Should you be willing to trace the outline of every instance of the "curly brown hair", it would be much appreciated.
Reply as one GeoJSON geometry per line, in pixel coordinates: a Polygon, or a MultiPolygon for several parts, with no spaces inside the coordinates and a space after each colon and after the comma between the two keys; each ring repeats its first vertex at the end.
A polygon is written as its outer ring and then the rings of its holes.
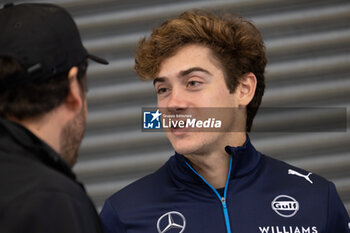
{"type": "Polygon", "coordinates": [[[150,37],[141,39],[138,45],[135,56],[135,70],[142,80],[151,80],[155,78],[159,71],[162,62],[176,53],[182,47],[189,44],[200,44],[208,47],[220,63],[226,80],[226,84],[231,93],[235,91],[241,77],[248,72],[254,73],[257,79],[257,86],[254,97],[247,107],[247,118],[246,127],[247,131],[251,130],[253,120],[261,103],[262,98],[265,86],[264,73],[267,61],[266,57],[264,44],[261,33],[253,24],[244,18],[227,14],[220,16],[206,11],[194,10],[183,12],[179,17],[169,19],[158,27],[154,29],[150,37]]]}

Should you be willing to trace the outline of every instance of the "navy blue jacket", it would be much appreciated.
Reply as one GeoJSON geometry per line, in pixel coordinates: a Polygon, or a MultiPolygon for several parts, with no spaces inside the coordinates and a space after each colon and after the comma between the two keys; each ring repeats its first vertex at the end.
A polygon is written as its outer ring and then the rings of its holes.
{"type": "Polygon", "coordinates": [[[248,139],[242,147],[225,147],[226,151],[231,155],[230,170],[226,186],[221,195],[196,172],[182,155],[176,154],[170,158],[168,162],[157,171],[129,185],[106,200],[100,216],[107,233],[210,233],[337,233],[349,233],[349,217],[338,195],[334,184],[321,177],[263,155],[256,151],[248,139]]]}

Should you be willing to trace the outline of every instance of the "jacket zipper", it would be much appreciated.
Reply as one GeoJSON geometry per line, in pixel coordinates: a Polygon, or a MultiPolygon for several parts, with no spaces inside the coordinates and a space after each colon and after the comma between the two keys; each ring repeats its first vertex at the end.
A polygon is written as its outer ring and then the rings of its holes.
{"type": "Polygon", "coordinates": [[[227,232],[227,233],[231,233],[231,230],[229,217],[226,200],[227,190],[229,182],[231,172],[232,164],[232,155],[230,159],[230,164],[229,171],[226,182],[224,192],[224,196],[222,197],[215,188],[206,181],[199,173],[194,170],[190,164],[186,162],[187,166],[198,176],[210,187],[219,199],[222,205],[225,221],[227,232]]]}

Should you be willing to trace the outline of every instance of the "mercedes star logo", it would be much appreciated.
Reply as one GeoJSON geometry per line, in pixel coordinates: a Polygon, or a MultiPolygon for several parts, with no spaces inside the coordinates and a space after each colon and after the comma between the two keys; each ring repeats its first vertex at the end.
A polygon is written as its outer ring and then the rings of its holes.
{"type": "Polygon", "coordinates": [[[157,228],[159,233],[165,233],[171,230],[172,229],[177,229],[178,231],[178,233],[182,233],[185,229],[186,223],[185,217],[180,213],[176,211],[171,211],[164,214],[158,219],[157,224],[157,228]]]}

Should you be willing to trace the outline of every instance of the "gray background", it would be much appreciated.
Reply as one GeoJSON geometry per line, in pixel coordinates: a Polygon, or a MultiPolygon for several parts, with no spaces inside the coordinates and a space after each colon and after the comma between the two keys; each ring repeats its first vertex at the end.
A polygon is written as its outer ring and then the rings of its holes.
{"type": "Polygon", "coordinates": [[[218,0],[214,1],[178,0],[59,0],[50,2],[59,4],[67,8],[73,15],[78,25],[85,45],[91,52],[107,58],[110,62],[109,67],[99,66],[91,63],[88,74],[89,90],[88,94],[89,108],[89,116],[87,132],[81,148],[79,161],[74,169],[78,176],[86,185],[88,191],[99,209],[107,197],[133,181],[157,169],[174,153],[163,133],[149,133],[141,132],[141,107],[157,105],[152,83],[139,81],[133,70],[133,53],[138,40],[168,17],[173,16],[192,8],[204,8],[222,12],[232,12],[251,19],[263,33],[266,44],[269,63],[267,68],[266,79],[267,86],[263,101],[263,107],[339,107],[347,108],[348,127],[339,127],[336,117],[324,111],[319,114],[307,114],[307,108],[305,112],[277,113],[272,115],[258,114],[255,127],[277,124],[293,124],[295,114],[305,116],[305,125],[308,121],[321,125],[326,121],[330,128],[329,132],[270,133],[266,132],[253,133],[249,135],[257,149],[266,154],[324,176],[334,182],[349,212],[350,209],[350,138],[349,123],[350,83],[350,2],[346,0],[218,0]]]}

